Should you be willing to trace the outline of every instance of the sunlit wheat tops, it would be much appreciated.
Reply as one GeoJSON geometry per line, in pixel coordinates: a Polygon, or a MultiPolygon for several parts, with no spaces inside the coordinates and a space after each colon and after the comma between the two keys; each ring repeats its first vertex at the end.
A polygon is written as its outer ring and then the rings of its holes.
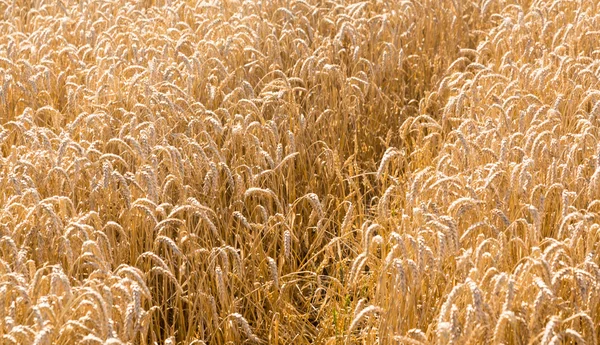
{"type": "Polygon", "coordinates": [[[50,1],[0,0],[0,344],[281,344],[599,344],[600,329],[600,6],[594,1],[326,0],[198,1],[50,1]]]}

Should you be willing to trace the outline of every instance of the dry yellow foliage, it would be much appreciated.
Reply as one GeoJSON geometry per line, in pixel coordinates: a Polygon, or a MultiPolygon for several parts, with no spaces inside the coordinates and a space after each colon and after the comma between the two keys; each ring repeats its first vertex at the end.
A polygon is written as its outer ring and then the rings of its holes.
{"type": "Polygon", "coordinates": [[[164,0],[0,0],[0,343],[5,344],[459,344],[598,344],[600,315],[600,7],[594,0],[216,0],[212,1],[164,0]]]}

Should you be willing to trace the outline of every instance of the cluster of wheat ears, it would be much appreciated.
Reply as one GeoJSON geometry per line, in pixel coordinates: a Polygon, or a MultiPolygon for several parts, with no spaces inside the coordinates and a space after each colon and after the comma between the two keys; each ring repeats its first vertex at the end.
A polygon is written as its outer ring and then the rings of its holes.
{"type": "Polygon", "coordinates": [[[198,2],[186,0],[0,0],[0,335],[2,344],[475,344],[599,344],[600,325],[600,5],[588,0],[263,0],[198,2]]]}

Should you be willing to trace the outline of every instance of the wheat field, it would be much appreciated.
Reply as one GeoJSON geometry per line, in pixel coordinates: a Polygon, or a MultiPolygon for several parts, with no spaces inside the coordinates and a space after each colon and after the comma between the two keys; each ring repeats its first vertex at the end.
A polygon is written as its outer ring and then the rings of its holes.
{"type": "Polygon", "coordinates": [[[0,0],[0,344],[141,344],[599,344],[600,326],[600,7],[595,0],[234,0],[196,1],[185,0],[0,0]]]}

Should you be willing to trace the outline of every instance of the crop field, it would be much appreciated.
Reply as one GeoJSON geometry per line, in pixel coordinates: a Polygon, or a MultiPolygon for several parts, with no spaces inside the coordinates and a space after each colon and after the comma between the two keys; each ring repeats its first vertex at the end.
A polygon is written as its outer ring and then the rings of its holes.
{"type": "Polygon", "coordinates": [[[0,345],[229,344],[458,344],[600,344],[600,5],[594,0],[212,0],[0,0],[0,345]]]}

